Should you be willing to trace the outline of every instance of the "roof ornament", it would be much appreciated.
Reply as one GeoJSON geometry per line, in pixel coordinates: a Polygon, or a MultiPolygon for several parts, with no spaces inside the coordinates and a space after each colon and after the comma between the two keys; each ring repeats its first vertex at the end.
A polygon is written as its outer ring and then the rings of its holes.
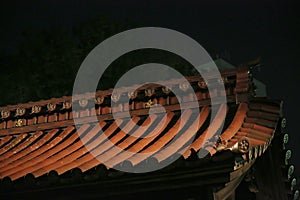
{"type": "Polygon", "coordinates": [[[111,100],[115,103],[119,101],[120,97],[121,96],[119,92],[113,92],[111,96],[111,100]]]}
{"type": "Polygon", "coordinates": [[[54,111],[56,108],[56,104],[50,103],[48,103],[47,106],[47,110],[50,111],[54,111]]]}
{"type": "Polygon", "coordinates": [[[166,87],[162,87],[162,89],[163,93],[168,94],[171,92],[171,86],[164,86],[166,87]]]}
{"type": "Polygon", "coordinates": [[[287,172],[288,178],[288,180],[290,180],[295,170],[295,169],[294,165],[290,165],[288,169],[288,174],[287,172]]]}
{"type": "Polygon", "coordinates": [[[283,149],[284,151],[289,140],[289,136],[287,132],[285,135],[284,133],[283,140],[283,149]]]}
{"type": "Polygon", "coordinates": [[[72,105],[69,101],[65,101],[64,103],[63,101],[63,105],[62,109],[69,109],[73,106],[72,105]]]}
{"type": "Polygon", "coordinates": [[[137,96],[137,91],[129,91],[128,93],[128,97],[131,99],[135,99],[137,96]]]}
{"type": "Polygon", "coordinates": [[[189,85],[191,85],[186,81],[185,81],[179,84],[179,86],[180,90],[184,91],[184,92],[188,90],[189,89],[189,85]]]}
{"type": "Polygon", "coordinates": [[[297,184],[297,179],[295,178],[293,178],[291,182],[291,188],[290,188],[292,192],[294,190],[297,184]]]}
{"type": "Polygon", "coordinates": [[[289,160],[290,160],[292,155],[292,151],[291,150],[287,150],[285,154],[285,164],[288,165],[289,164],[289,160]]]}
{"type": "Polygon", "coordinates": [[[198,85],[201,89],[206,89],[207,87],[207,85],[205,81],[200,81],[199,80],[198,85]]]}
{"type": "Polygon", "coordinates": [[[151,97],[153,94],[154,96],[155,90],[154,88],[148,88],[150,89],[145,89],[145,95],[149,97],[151,97]]]}
{"type": "Polygon", "coordinates": [[[15,122],[15,126],[18,127],[22,126],[24,121],[23,119],[19,119],[15,122]]]}
{"type": "MultiPolygon", "coordinates": [[[[248,138],[246,137],[242,137],[239,141],[234,144],[230,149],[231,149],[231,151],[235,152],[244,153],[248,153],[250,149],[250,143],[248,138]]],[[[255,152],[256,150],[255,155],[256,153],[255,157],[257,157],[259,153],[259,149],[257,148],[256,147],[255,152]]]]}
{"type": "Polygon", "coordinates": [[[86,99],[83,99],[79,100],[79,105],[83,108],[87,106],[88,104],[88,100],[86,99]]]}
{"type": "Polygon", "coordinates": [[[284,129],[286,128],[286,122],[287,124],[286,118],[283,118],[281,121],[281,128],[284,129]]]}
{"type": "Polygon", "coordinates": [[[39,113],[41,110],[41,106],[37,105],[35,105],[32,107],[31,114],[35,113],[39,113]]]}
{"type": "Polygon", "coordinates": [[[154,104],[154,103],[150,98],[149,101],[145,103],[145,108],[151,108],[154,104]]]}
{"type": "Polygon", "coordinates": [[[3,110],[1,110],[1,117],[4,118],[8,118],[10,115],[10,111],[5,109],[3,110]]]}
{"type": "Polygon", "coordinates": [[[250,147],[250,142],[248,138],[247,137],[243,137],[243,138],[239,140],[238,145],[239,151],[242,153],[247,153],[249,151],[250,147]]]}
{"type": "Polygon", "coordinates": [[[299,190],[296,190],[294,194],[293,200],[298,200],[300,195],[298,194],[300,194],[299,190]]]}
{"type": "Polygon", "coordinates": [[[95,99],[95,104],[99,105],[103,103],[104,101],[104,97],[100,96],[97,96],[95,99]]]}
{"type": "Polygon", "coordinates": [[[20,116],[24,115],[26,110],[24,109],[26,108],[17,108],[16,111],[15,116],[20,116]]]}

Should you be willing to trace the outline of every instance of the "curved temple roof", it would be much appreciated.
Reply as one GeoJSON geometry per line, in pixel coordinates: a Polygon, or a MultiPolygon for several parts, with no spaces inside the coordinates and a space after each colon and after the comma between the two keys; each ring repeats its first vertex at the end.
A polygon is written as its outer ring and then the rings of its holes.
{"type": "Polygon", "coordinates": [[[98,91],[92,103],[93,96],[89,94],[74,97],[82,108],[75,117],[71,111],[71,97],[65,97],[18,105],[1,108],[2,118],[0,124],[0,178],[10,177],[13,181],[30,173],[37,177],[44,175],[54,170],[60,175],[72,169],[79,168],[84,172],[101,164],[100,160],[105,162],[108,168],[125,163],[133,167],[137,166],[152,156],[158,163],[163,162],[175,154],[181,154],[186,160],[190,157],[193,151],[198,152],[201,148],[213,155],[218,152],[227,150],[244,154],[244,160],[255,159],[265,151],[273,138],[278,121],[281,116],[281,102],[267,100],[253,97],[251,93],[251,81],[247,67],[222,72],[222,81],[225,85],[226,94],[218,94],[218,91],[208,94],[206,84],[201,77],[189,77],[188,79],[196,92],[197,99],[193,99],[188,91],[178,99],[160,85],[168,85],[172,88],[184,83],[177,80],[167,81],[157,84],[150,84],[136,91],[130,91],[130,87],[119,91],[130,93],[132,102],[127,105],[118,105],[111,107],[104,102],[108,97],[117,102],[121,95],[115,97],[110,91],[98,91]],[[218,113],[210,123],[210,95],[227,95],[227,105],[219,105],[219,112],[223,112],[227,106],[227,120],[220,136],[216,137],[216,133],[223,123],[218,113]],[[133,121],[142,125],[137,128],[125,118],[120,117],[116,122],[110,114],[112,110],[119,112],[121,117],[126,110],[131,111],[133,121]],[[154,102],[163,105],[167,112],[165,124],[160,112],[148,114],[149,108],[154,102]],[[72,121],[73,117],[82,118],[82,124],[77,131],[72,121]],[[201,110],[200,115],[195,118],[190,116],[195,115],[195,106],[190,102],[197,102],[201,110]],[[191,124],[192,127],[198,127],[198,131],[192,131],[184,125],[191,124]],[[94,114],[98,116],[99,121],[89,121],[94,114]],[[184,107],[180,113],[178,101],[181,101],[184,107]],[[150,126],[149,130],[143,129],[143,124],[150,126]],[[128,130],[129,135],[125,133],[124,129],[128,130]],[[172,145],[167,145],[172,139],[172,145]],[[96,106],[88,107],[91,103],[96,106]],[[118,124],[125,128],[118,128],[118,124]],[[85,147],[83,141],[87,142],[85,147]],[[97,122],[101,126],[96,126],[97,122]]]}
{"type": "MultiPolygon", "coordinates": [[[[234,159],[232,164],[221,164],[216,170],[222,178],[223,173],[229,174],[230,181],[223,177],[230,187],[240,182],[240,178],[244,176],[257,158],[263,156],[268,149],[275,151],[270,145],[275,138],[282,137],[278,134],[285,125],[285,120],[282,116],[282,102],[255,96],[255,88],[251,72],[248,67],[241,67],[234,69],[227,69],[221,72],[221,80],[216,80],[212,74],[206,83],[200,76],[186,77],[192,88],[182,79],[170,80],[144,85],[134,92],[133,87],[120,88],[115,91],[109,90],[39,101],[22,104],[5,106],[0,108],[0,178],[3,183],[7,180],[17,181],[25,177],[32,177],[36,178],[48,176],[50,180],[53,174],[63,175],[78,169],[82,172],[87,172],[104,167],[105,170],[120,166],[127,167],[134,170],[146,164],[166,163],[178,155],[185,163],[194,160],[201,160],[201,155],[222,162],[222,156],[229,152],[234,159]],[[218,90],[208,91],[207,84],[224,84],[225,88],[223,92],[218,90]],[[217,110],[216,115],[212,116],[211,98],[215,98],[217,110]],[[217,98],[226,96],[227,103],[223,104],[217,98]],[[125,95],[129,97],[129,103],[120,101],[125,95]],[[173,90],[180,91],[181,96],[174,96],[173,90]],[[71,110],[74,105],[79,106],[79,110],[71,110]],[[133,122],[125,115],[129,112],[133,122]],[[75,118],[79,126],[73,124],[75,118]],[[224,113],[226,117],[225,122],[222,117],[224,113]],[[197,96],[191,95],[193,90],[197,96]],[[164,109],[155,105],[160,104],[164,109]]],[[[295,182],[292,178],[293,170],[293,165],[289,165],[290,150],[283,150],[280,154],[285,154],[284,168],[287,172],[291,187],[291,191],[295,190],[295,182]]],[[[214,194],[214,199],[222,199],[228,192],[225,187],[214,194]]],[[[202,170],[215,169],[209,165],[202,170]]],[[[300,192],[296,190],[295,195],[300,192]]]]}
{"type": "MultiPolygon", "coordinates": [[[[95,126],[95,123],[83,124],[77,132],[74,126],[68,126],[61,128],[22,134],[18,135],[2,137],[0,151],[0,175],[2,179],[7,176],[14,180],[31,173],[36,177],[46,174],[53,170],[61,174],[73,168],[80,168],[83,172],[88,170],[101,164],[99,160],[95,158],[95,155],[103,158],[99,159],[112,166],[117,165],[127,160],[132,166],[136,166],[153,154],[157,161],[161,162],[167,159],[175,153],[180,153],[187,159],[190,155],[192,149],[198,151],[202,148],[207,149],[212,155],[219,151],[228,149],[239,152],[246,153],[249,159],[257,157],[266,150],[273,137],[279,115],[280,105],[274,105],[270,106],[268,101],[257,101],[252,103],[240,103],[234,114],[234,118],[220,136],[221,141],[216,144],[205,143],[204,137],[211,137],[206,135],[208,127],[206,127],[202,133],[195,137],[192,143],[188,148],[184,148],[185,144],[196,134],[186,129],[183,125],[179,131],[179,121],[177,117],[178,113],[174,112],[168,112],[167,117],[167,122],[162,129],[150,131],[146,132],[151,137],[146,137],[138,140],[138,137],[145,134],[145,129],[138,128],[129,136],[122,131],[118,131],[116,122],[100,122],[100,126],[95,126]],[[174,138],[182,130],[181,134],[171,145],[161,151],[158,151],[174,138]],[[88,140],[88,147],[85,147],[83,143],[79,138],[79,133],[84,135],[84,140],[88,140]],[[105,139],[107,137],[120,148],[111,147],[105,139]],[[271,110],[265,111],[260,108],[264,105],[268,105],[271,110]],[[134,153],[130,156],[119,150],[123,149],[134,153]],[[105,127],[104,131],[101,135],[99,127],[105,127]],[[175,124],[170,128],[167,124],[175,124]],[[92,148],[92,154],[87,151],[92,148]],[[147,152],[149,154],[139,154],[147,152]]],[[[208,119],[210,111],[210,106],[203,106],[199,115],[200,119],[192,122],[192,126],[198,125],[200,131],[208,119]]],[[[187,123],[190,119],[194,109],[186,109],[182,114],[183,123],[187,123]]],[[[216,117],[211,124],[216,132],[222,122],[216,117]]],[[[158,114],[154,114],[154,120],[150,122],[152,126],[157,125],[161,120],[158,114]]],[[[149,116],[144,120],[136,116],[133,120],[137,122],[149,123],[149,116]]],[[[128,130],[133,128],[125,120],[122,122],[128,130]]]]}

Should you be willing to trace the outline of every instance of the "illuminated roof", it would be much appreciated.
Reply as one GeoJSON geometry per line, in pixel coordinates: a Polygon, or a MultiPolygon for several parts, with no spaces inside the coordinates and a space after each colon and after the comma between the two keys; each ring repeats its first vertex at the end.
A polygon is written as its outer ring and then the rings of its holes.
{"type": "Polygon", "coordinates": [[[230,152],[240,158],[232,163],[232,173],[246,166],[247,170],[258,157],[262,156],[269,147],[282,120],[282,102],[255,97],[253,83],[249,74],[248,68],[243,67],[235,69],[227,69],[221,73],[223,79],[218,81],[225,84],[225,94],[221,94],[216,91],[209,94],[206,83],[200,76],[187,77],[196,94],[195,100],[189,90],[184,87],[185,82],[181,80],[171,80],[153,84],[148,84],[133,92],[130,87],[119,90],[120,94],[112,94],[112,90],[96,92],[96,97],[91,93],[74,96],[73,101],[81,107],[80,111],[72,113],[72,97],[64,97],[23,104],[13,105],[0,108],[1,113],[0,130],[0,179],[4,180],[8,178],[13,181],[20,179],[29,174],[36,178],[47,176],[54,172],[58,175],[63,175],[71,170],[78,169],[84,173],[103,165],[108,171],[111,167],[121,165],[133,168],[145,164],[162,163],[176,155],[180,155],[183,160],[195,160],[194,157],[200,150],[208,152],[208,157],[212,158],[225,152],[230,152]],[[218,105],[218,111],[214,118],[210,121],[211,111],[210,99],[211,95],[226,95],[227,103],[218,105]],[[161,110],[148,114],[149,110],[153,104],[163,105],[166,111],[166,123],[163,123],[161,110]],[[166,88],[161,85],[167,85],[173,88],[183,89],[182,97],[176,97],[166,88]],[[122,117],[126,111],[130,111],[133,121],[142,126],[134,127],[127,117],[122,117]],[[130,102],[118,104],[118,100],[125,94],[130,96],[130,102]],[[74,117],[79,121],[80,127],[76,129],[74,123],[74,117]],[[219,117],[224,110],[226,115],[225,122],[219,117]],[[114,119],[112,111],[118,112],[119,119],[114,119]],[[217,132],[224,124],[220,136],[216,136],[217,132]],[[115,106],[110,107],[110,100],[115,102],[115,106]],[[144,129],[142,125],[149,125],[150,129],[144,129]],[[190,127],[198,127],[197,131],[192,131],[190,127]],[[132,152],[132,154],[127,154],[120,150],[132,152]],[[98,121],[93,120],[95,115],[98,121]],[[173,145],[168,146],[171,140],[173,145]],[[200,108],[200,113],[195,112],[200,108]],[[118,125],[123,126],[121,130],[118,125]]]}

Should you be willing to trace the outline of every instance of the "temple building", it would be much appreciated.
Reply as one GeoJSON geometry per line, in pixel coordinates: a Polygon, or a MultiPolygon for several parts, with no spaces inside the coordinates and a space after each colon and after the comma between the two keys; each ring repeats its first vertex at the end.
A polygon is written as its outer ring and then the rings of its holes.
{"type": "Polygon", "coordinates": [[[6,106],[0,108],[0,199],[33,199],[37,198],[50,199],[182,199],[191,200],[195,199],[224,200],[243,199],[276,200],[299,199],[299,187],[294,173],[295,167],[290,161],[292,151],[286,148],[289,136],[286,130],[286,120],[282,114],[282,101],[267,98],[265,84],[253,78],[251,66],[246,64],[236,67],[221,59],[215,61],[221,72],[221,80],[212,80],[225,86],[225,92],[208,90],[207,82],[200,76],[185,77],[189,84],[182,80],[163,80],[159,83],[149,83],[134,91],[129,87],[124,88],[117,94],[111,90],[99,91],[93,94],[83,94],[6,106]],[[121,168],[133,170],[170,162],[171,163],[160,169],[145,173],[132,173],[116,169],[121,168]],[[211,97],[226,96],[227,103],[217,105],[216,115],[212,115],[211,97]],[[131,101],[124,103],[119,100],[127,95],[131,101]],[[181,97],[173,95],[172,89],[180,91],[181,97]],[[71,108],[76,104],[81,109],[75,112],[71,108]],[[164,109],[154,109],[157,104],[162,105],[164,109]],[[113,116],[112,112],[118,113],[118,120],[113,116]],[[130,119],[140,126],[133,126],[130,121],[130,119]],[[124,117],[130,111],[131,119],[124,117]],[[226,116],[225,121],[220,118],[221,114],[226,116]],[[75,127],[74,118],[78,122],[75,127]],[[150,127],[145,130],[144,125],[150,127]],[[195,96],[191,95],[194,90],[195,96]],[[153,112],[149,113],[150,108],[153,112]],[[166,115],[161,114],[165,111],[166,115]]]}

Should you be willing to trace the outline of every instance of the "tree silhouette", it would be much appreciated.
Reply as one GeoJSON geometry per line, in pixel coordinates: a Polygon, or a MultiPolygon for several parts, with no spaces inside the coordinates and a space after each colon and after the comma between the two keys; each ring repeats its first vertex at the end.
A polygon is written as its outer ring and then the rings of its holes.
{"type": "MultiPolygon", "coordinates": [[[[108,37],[120,32],[135,27],[114,22],[102,16],[94,18],[75,26],[70,30],[59,28],[43,30],[35,29],[29,29],[24,31],[22,40],[15,52],[8,55],[1,54],[0,59],[0,63],[2,70],[2,77],[0,81],[1,88],[0,93],[1,98],[0,105],[14,104],[67,95],[71,95],[74,81],[78,70],[82,61],[93,48],[108,37]]],[[[123,74],[135,66],[146,63],[161,63],[172,67],[186,75],[190,75],[193,71],[190,65],[185,60],[166,51],[151,49],[143,49],[128,53],[122,56],[110,65],[101,79],[98,89],[107,89],[112,87],[123,74]]]]}

